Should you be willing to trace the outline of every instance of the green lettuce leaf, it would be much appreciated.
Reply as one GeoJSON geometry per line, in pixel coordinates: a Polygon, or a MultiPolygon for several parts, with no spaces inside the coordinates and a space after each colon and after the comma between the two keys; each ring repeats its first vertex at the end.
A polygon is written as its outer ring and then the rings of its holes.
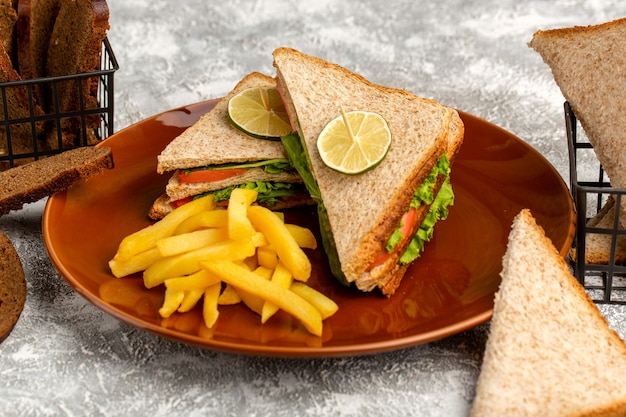
{"type": "Polygon", "coordinates": [[[289,171],[294,169],[288,159],[282,158],[276,159],[242,163],[236,163],[213,165],[189,169],[183,170],[187,173],[200,170],[214,170],[237,169],[245,169],[258,167],[262,167],[265,171],[265,172],[274,174],[289,171]]]}

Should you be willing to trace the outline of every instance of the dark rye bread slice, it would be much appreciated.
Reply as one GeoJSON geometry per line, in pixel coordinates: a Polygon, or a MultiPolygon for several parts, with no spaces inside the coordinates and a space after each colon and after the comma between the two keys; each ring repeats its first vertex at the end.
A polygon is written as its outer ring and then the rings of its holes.
{"type": "Polygon", "coordinates": [[[360,290],[369,291],[380,285],[387,288],[387,296],[395,291],[394,285],[386,286],[386,276],[394,266],[386,264],[387,270],[379,271],[379,279],[363,279],[367,274],[367,268],[384,249],[384,245],[406,211],[415,190],[430,172],[442,153],[447,150],[452,118],[459,118],[457,112],[432,100],[421,98],[402,90],[375,85],[364,78],[340,66],[289,48],[279,48],[274,53],[274,65],[277,71],[278,86],[293,127],[297,129],[311,163],[311,171],[320,189],[343,274],[348,282],[354,282],[360,290]],[[326,166],[320,158],[316,145],[317,137],[326,124],[340,114],[341,106],[345,111],[366,110],[381,114],[387,122],[392,133],[392,145],[384,160],[374,169],[355,176],[339,174],[326,166]]]}
{"type": "Polygon", "coordinates": [[[27,293],[27,289],[25,277],[22,265],[19,257],[13,245],[6,235],[0,232],[0,343],[4,340],[14,327],[18,320],[25,304],[27,293]]]}
{"type": "Polygon", "coordinates": [[[502,265],[500,286],[495,296],[493,315],[474,398],[470,413],[471,417],[531,416],[553,417],[560,416],[578,417],[587,416],[626,416],[626,345],[617,333],[610,328],[606,320],[580,284],[571,274],[569,267],[528,210],[522,210],[514,219],[502,265]]]}
{"type": "Polygon", "coordinates": [[[16,58],[14,54],[16,47],[16,33],[17,11],[10,0],[0,0],[0,44],[2,44],[12,61],[16,58]]]}
{"type": "MultiPolygon", "coordinates": [[[[9,143],[5,126],[0,126],[0,155],[19,154],[30,153],[34,151],[34,141],[38,141],[39,136],[44,134],[44,126],[43,122],[35,122],[35,137],[33,134],[33,125],[29,122],[23,123],[10,123],[11,144],[11,149],[9,149],[9,143]]],[[[16,120],[30,117],[30,103],[27,88],[24,86],[6,87],[7,100],[9,120],[16,120]]],[[[0,83],[7,82],[20,81],[21,77],[14,69],[10,58],[2,45],[0,45],[0,83]]],[[[43,111],[36,103],[32,102],[34,115],[39,116],[43,115],[43,111]]],[[[0,99],[0,120],[4,120],[4,102],[0,99]]],[[[4,169],[3,165],[0,169],[4,169]]]]}
{"type": "MultiPolygon", "coordinates": [[[[23,79],[46,77],[46,60],[52,32],[60,5],[60,0],[19,0],[17,11],[17,53],[17,58],[20,74],[23,79]]],[[[35,84],[35,95],[41,107],[46,108],[46,94],[41,84],[35,84]]]]}
{"type": "Polygon", "coordinates": [[[0,215],[6,214],[12,210],[20,210],[24,204],[37,201],[56,192],[67,189],[75,182],[82,179],[86,179],[107,169],[113,168],[113,159],[110,147],[82,147],[70,150],[1,172],[0,173],[0,215]]]}
{"type": "MultiPolygon", "coordinates": [[[[62,0],[51,36],[46,59],[46,76],[59,76],[92,72],[100,68],[102,43],[109,28],[109,9],[105,0],[62,0]]],[[[58,110],[63,113],[81,110],[81,102],[85,109],[93,109],[98,107],[97,93],[98,77],[89,77],[81,80],[80,85],[76,79],[56,84],[58,99],[58,110]]],[[[61,135],[63,145],[67,147],[75,146],[83,142],[80,119],[77,117],[61,120],[61,135]]],[[[97,139],[92,131],[99,126],[100,120],[98,115],[87,116],[87,143],[95,143],[97,139]]],[[[58,131],[55,125],[49,133],[48,144],[53,149],[58,148],[58,131]]],[[[57,103],[48,103],[48,111],[54,111],[57,103]]]]}

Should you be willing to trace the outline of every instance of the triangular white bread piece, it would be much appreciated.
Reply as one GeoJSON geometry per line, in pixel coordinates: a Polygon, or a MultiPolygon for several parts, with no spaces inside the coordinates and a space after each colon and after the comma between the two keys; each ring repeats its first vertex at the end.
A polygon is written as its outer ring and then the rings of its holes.
{"type": "Polygon", "coordinates": [[[470,417],[559,416],[626,416],[626,346],[617,333],[610,329],[605,319],[579,283],[571,274],[566,263],[528,210],[522,210],[514,219],[503,261],[500,286],[496,295],[492,320],[470,417]]]}
{"type": "MultiPolygon", "coordinates": [[[[528,45],[541,55],[544,61],[551,69],[556,83],[574,111],[590,141],[599,160],[610,179],[612,186],[616,188],[626,188],[626,150],[625,144],[626,120],[624,113],[626,105],[626,19],[620,19],[597,25],[563,28],[536,32],[528,45]]],[[[622,206],[620,217],[621,226],[626,228],[626,207],[622,206]]]]}
{"type": "MultiPolygon", "coordinates": [[[[378,286],[386,296],[393,294],[406,270],[406,266],[400,266],[397,259],[403,250],[383,264],[368,271],[368,267],[384,249],[385,244],[407,209],[415,190],[425,179],[445,151],[451,163],[461,146],[464,136],[464,126],[457,111],[433,100],[418,97],[406,91],[377,85],[341,66],[289,48],[278,48],[273,53],[277,76],[277,86],[285,104],[292,127],[298,132],[308,159],[310,171],[318,186],[328,217],[328,221],[343,275],[348,283],[355,283],[360,290],[370,291],[378,286]],[[317,149],[318,136],[327,123],[341,114],[342,107],[345,111],[362,110],[378,113],[386,120],[391,131],[392,143],[388,153],[377,167],[359,175],[345,175],[332,170],[324,164],[317,149]]],[[[416,230],[426,215],[429,206],[422,205],[417,215],[416,230]]]]}
{"type": "Polygon", "coordinates": [[[207,113],[168,144],[158,157],[157,172],[162,173],[168,171],[226,163],[258,161],[281,158],[288,158],[280,141],[273,141],[253,138],[234,127],[228,117],[228,101],[234,96],[247,88],[264,86],[276,86],[275,79],[269,76],[257,72],[253,72],[245,76],[233,89],[230,93],[219,101],[212,110],[207,113]]]}

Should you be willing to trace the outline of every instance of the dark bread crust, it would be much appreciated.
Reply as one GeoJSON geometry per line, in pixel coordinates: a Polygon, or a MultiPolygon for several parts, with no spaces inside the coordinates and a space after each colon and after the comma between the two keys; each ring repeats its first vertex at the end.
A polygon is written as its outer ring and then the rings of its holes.
{"type": "MultiPolygon", "coordinates": [[[[7,99],[9,120],[25,118],[30,117],[28,94],[25,86],[7,87],[7,99]]],[[[30,123],[11,124],[11,149],[13,154],[29,153],[34,151],[33,142],[32,127],[30,123]]],[[[14,70],[12,62],[4,47],[0,44],[0,82],[6,82],[21,81],[20,75],[14,70]]],[[[4,126],[0,131],[0,154],[9,154],[9,145],[4,126]]],[[[43,122],[34,123],[37,136],[44,132],[44,127],[43,122]]],[[[35,103],[33,103],[34,108],[33,113],[38,116],[44,115],[42,109],[35,103]]],[[[4,119],[4,104],[0,100],[0,120],[4,119]]]]}
{"type": "MultiPolygon", "coordinates": [[[[17,10],[17,60],[20,74],[23,79],[46,77],[45,63],[51,35],[60,5],[60,0],[19,0],[17,10]]],[[[46,108],[46,95],[42,85],[36,84],[34,88],[35,96],[41,107],[46,108]]]]}
{"type": "Polygon", "coordinates": [[[26,300],[27,290],[25,277],[22,265],[19,257],[13,245],[6,235],[0,232],[0,343],[4,340],[14,327],[20,316],[26,300]]]}
{"type": "MultiPolygon", "coordinates": [[[[46,76],[61,76],[95,71],[100,68],[101,50],[103,41],[109,28],[109,9],[105,0],[61,0],[60,8],[54,24],[46,59],[46,76]]],[[[98,85],[98,77],[89,77],[81,80],[82,88],[82,98],[79,92],[79,80],[70,80],[57,84],[59,111],[64,112],[80,111],[82,101],[85,109],[93,109],[98,107],[97,91],[98,85]]],[[[81,125],[79,117],[61,120],[61,132],[63,147],[70,147],[75,146],[84,141],[81,132],[81,125]]],[[[97,114],[87,118],[87,142],[91,144],[97,143],[97,139],[91,131],[99,126],[100,118],[97,114]]],[[[58,133],[56,125],[48,133],[48,144],[51,149],[58,149],[58,133]]],[[[54,103],[48,103],[48,111],[54,111],[54,103]]]]}
{"type": "Polygon", "coordinates": [[[24,204],[37,201],[56,192],[67,189],[75,182],[81,179],[86,179],[107,169],[113,168],[113,159],[110,147],[82,147],[70,150],[1,172],[0,173],[0,215],[6,214],[12,210],[20,210],[24,204]]]}

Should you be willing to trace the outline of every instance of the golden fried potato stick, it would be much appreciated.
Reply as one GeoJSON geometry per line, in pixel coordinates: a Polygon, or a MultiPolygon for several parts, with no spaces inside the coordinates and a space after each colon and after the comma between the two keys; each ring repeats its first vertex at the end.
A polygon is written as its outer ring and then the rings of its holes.
{"type": "MultiPolygon", "coordinates": [[[[275,283],[284,288],[290,288],[293,281],[293,278],[290,272],[284,266],[281,262],[278,262],[270,280],[275,283]]],[[[275,304],[268,301],[265,301],[262,308],[261,315],[261,320],[263,324],[272,316],[278,311],[278,306],[275,304]]]]}
{"type": "Polygon", "coordinates": [[[184,292],[184,296],[177,310],[178,312],[182,313],[190,311],[200,300],[204,294],[205,290],[204,288],[195,288],[184,292]]]}
{"type": "Polygon", "coordinates": [[[203,211],[193,215],[181,222],[174,231],[173,235],[188,233],[197,230],[211,228],[227,228],[228,222],[228,212],[224,209],[214,209],[207,211],[203,211]]]}
{"type": "Polygon", "coordinates": [[[191,252],[187,252],[176,256],[165,258],[155,263],[146,269],[143,274],[144,284],[147,288],[151,288],[161,284],[167,279],[191,274],[200,270],[199,262],[210,260],[242,260],[255,254],[255,248],[251,242],[242,242],[224,241],[191,252]]]}
{"type": "Polygon", "coordinates": [[[174,231],[182,221],[195,214],[203,211],[212,210],[214,207],[213,195],[208,196],[196,199],[175,209],[169,213],[161,220],[153,224],[127,236],[121,242],[115,256],[118,260],[123,261],[130,259],[135,255],[156,246],[156,242],[165,237],[171,236],[174,231]]]}
{"type": "Polygon", "coordinates": [[[320,312],[308,302],[301,297],[287,289],[270,281],[266,280],[245,268],[231,262],[219,261],[214,262],[201,262],[201,267],[221,277],[222,281],[248,292],[256,295],[265,300],[275,304],[281,309],[300,320],[307,330],[311,333],[317,336],[321,336],[322,332],[322,318],[320,312]]]}
{"type": "Polygon", "coordinates": [[[310,277],[311,271],[311,265],[307,256],[299,246],[297,242],[288,230],[283,222],[270,210],[261,206],[250,206],[247,211],[250,220],[255,229],[263,233],[269,242],[276,251],[279,258],[291,273],[296,280],[305,281],[310,277]]]}
{"type": "Polygon", "coordinates": [[[109,267],[112,273],[116,278],[120,278],[126,276],[142,271],[163,258],[156,246],[152,248],[137,254],[126,260],[121,260],[116,257],[109,261],[109,267]]]}
{"type": "Polygon", "coordinates": [[[229,201],[227,210],[228,214],[228,234],[230,239],[236,241],[245,241],[250,239],[256,232],[247,215],[247,209],[256,199],[258,192],[253,190],[237,188],[232,191],[229,201]]]}
{"type": "Polygon", "coordinates": [[[204,290],[203,316],[204,322],[206,327],[211,328],[215,325],[219,315],[218,306],[218,301],[220,294],[221,288],[221,284],[216,284],[204,290]]]}
{"type": "Polygon", "coordinates": [[[228,239],[228,233],[226,229],[208,229],[198,230],[182,234],[170,236],[157,241],[156,246],[163,258],[191,251],[220,242],[224,241],[228,239]]]}
{"type": "Polygon", "coordinates": [[[323,320],[333,315],[338,309],[338,305],[331,299],[320,292],[301,282],[293,282],[290,288],[291,291],[297,294],[309,302],[321,313],[323,320]]]}

